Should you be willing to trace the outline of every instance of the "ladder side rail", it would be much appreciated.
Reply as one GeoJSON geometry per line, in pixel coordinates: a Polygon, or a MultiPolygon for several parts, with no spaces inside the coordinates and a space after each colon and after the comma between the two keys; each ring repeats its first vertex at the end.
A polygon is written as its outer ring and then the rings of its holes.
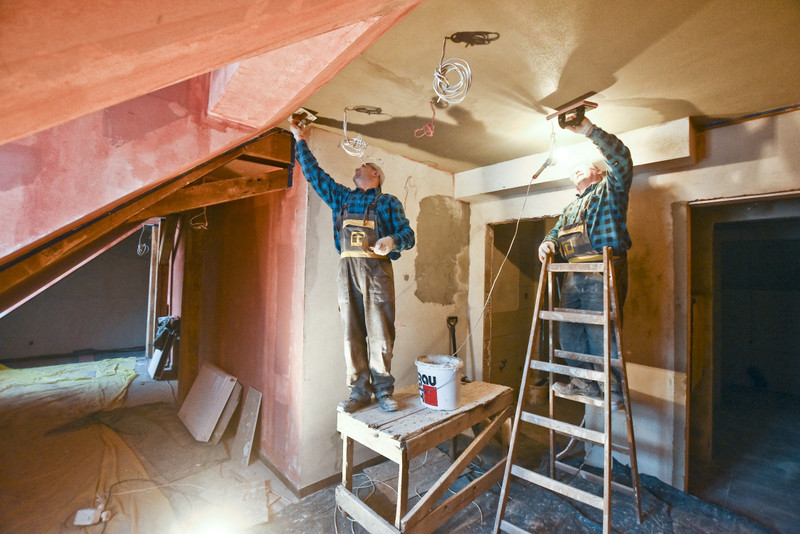
{"type": "MultiPolygon", "coordinates": [[[[546,268],[548,272],[548,310],[553,310],[556,304],[555,300],[557,291],[557,286],[558,279],[554,274],[554,267],[559,264],[554,263],[552,256],[548,256],[546,263],[546,268]]],[[[556,477],[555,466],[556,457],[555,450],[555,434],[552,429],[548,432],[549,448],[548,472],[550,477],[556,477]]],[[[548,324],[548,363],[552,365],[554,363],[555,343],[555,322],[549,319],[548,324]]],[[[554,374],[552,371],[548,373],[548,411],[550,419],[555,419],[554,396],[553,386],[554,384],[554,374]]]]}
{"type": "Polygon", "coordinates": [[[616,320],[614,329],[617,343],[618,357],[618,366],[620,370],[620,383],[622,391],[626,421],[626,427],[628,442],[628,454],[631,470],[631,478],[633,495],[636,506],[638,523],[642,523],[643,518],[641,504],[641,498],[637,456],[635,442],[635,436],[632,419],[632,412],[626,365],[623,355],[623,351],[621,335],[621,323],[623,315],[620,305],[618,296],[615,270],[613,264],[609,274],[612,288],[612,294],[616,320]]]}
{"type": "Polygon", "coordinates": [[[511,468],[515,459],[517,440],[524,402],[527,377],[540,322],[538,315],[541,310],[547,272],[546,263],[553,260],[549,255],[540,272],[540,279],[535,302],[531,328],[527,350],[523,374],[514,418],[504,472],[496,517],[493,532],[498,534],[500,526],[506,507],[510,481],[511,468]]]}
{"type": "Polygon", "coordinates": [[[603,534],[610,534],[611,485],[612,455],[612,431],[610,399],[611,385],[610,375],[611,371],[610,359],[611,349],[611,334],[610,330],[611,324],[610,278],[611,264],[613,255],[611,247],[604,247],[603,252],[603,309],[604,323],[603,327],[604,363],[603,369],[605,377],[604,397],[605,401],[603,409],[604,429],[607,438],[604,447],[603,505],[603,534]]]}

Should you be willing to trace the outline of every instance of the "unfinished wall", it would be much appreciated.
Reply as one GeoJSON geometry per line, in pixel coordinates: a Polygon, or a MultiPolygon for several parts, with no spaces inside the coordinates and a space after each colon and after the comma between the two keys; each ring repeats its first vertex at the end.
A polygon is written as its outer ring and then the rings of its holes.
{"type": "MultiPolygon", "coordinates": [[[[640,469],[680,488],[684,486],[686,441],[687,289],[687,202],[700,199],[734,197],[800,189],[800,155],[796,148],[800,142],[800,113],[795,112],[710,130],[704,133],[705,151],[699,163],[674,170],[643,172],[641,168],[635,169],[628,219],[633,245],[629,258],[629,292],[625,307],[624,349],[627,360],[635,365],[630,375],[640,469]]],[[[487,224],[512,220],[522,213],[522,218],[538,218],[558,214],[563,206],[573,198],[574,188],[565,185],[557,188],[536,191],[528,200],[523,211],[523,195],[516,195],[473,202],[470,247],[470,312],[477,315],[483,305],[482,292],[474,289],[484,287],[485,237],[487,224]]],[[[476,330],[471,346],[475,358],[480,358],[481,334],[476,330]]],[[[493,177],[500,183],[514,180],[499,173],[493,177]]],[[[619,137],[635,137],[638,132],[629,132],[619,137]]],[[[529,244],[533,255],[538,244],[529,244]]],[[[637,152],[632,152],[633,160],[637,164],[637,152]]],[[[658,145],[657,134],[650,142],[658,145]]],[[[495,183],[494,190],[502,189],[495,183]]]]}
{"type": "MultiPolygon", "coordinates": [[[[417,383],[415,360],[419,355],[448,353],[449,337],[446,320],[452,314],[461,318],[457,326],[457,339],[461,341],[466,334],[466,271],[464,263],[467,255],[466,237],[458,234],[466,229],[461,221],[467,211],[463,203],[454,201],[452,175],[373,147],[367,147],[367,155],[377,159],[387,177],[382,191],[397,196],[404,204],[406,213],[416,234],[417,245],[394,262],[397,335],[392,370],[398,388],[417,383]],[[445,286],[435,293],[421,288],[430,276],[445,286]]],[[[336,281],[339,257],[334,249],[330,208],[310,189],[308,206],[303,369],[302,481],[305,486],[335,475],[341,468],[341,440],[336,428],[336,404],[348,396],[343,351],[343,338],[337,300],[336,281]]],[[[313,128],[309,145],[323,168],[339,182],[351,187],[354,169],[362,164],[359,160],[346,154],[339,145],[343,136],[313,128]]],[[[359,446],[355,450],[355,463],[360,462],[375,454],[359,446]]]]}
{"type": "Polygon", "coordinates": [[[254,388],[263,394],[258,432],[259,451],[293,483],[300,485],[301,467],[299,454],[302,419],[301,413],[304,384],[301,377],[303,346],[303,292],[305,240],[306,186],[302,177],[292,188],[217,206],[208,209],[208,230],[189,230],[205,233],[203,259],[203,281],[200,362],[211,361],[238,378],[243,387],[243,402],[249,388],[254,388]]]}

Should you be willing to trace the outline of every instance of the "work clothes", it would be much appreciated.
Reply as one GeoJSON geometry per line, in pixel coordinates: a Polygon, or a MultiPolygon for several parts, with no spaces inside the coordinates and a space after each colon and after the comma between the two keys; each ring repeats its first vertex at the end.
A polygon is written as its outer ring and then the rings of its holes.
{"type": "Polygon", "coordinates": [[[602,180],[589,186],[563,210],[555,226],[544,239],[553,242],[558,250],[558,232],[567,227],[584,222],[594,250],[602,254],[603,247],[610,246],[617,256],[630,249],[632,244],[626,225],[628,202],[633,173],[633,165],[629,149],[615,136],[604,131],[595,125],[587,135],[602,153],[608,168],[607,176],[602,180]]]}
{"type": "Polygon", "coordinates": [[[400,201],[394,195],[381,194],[379,187],[362,192],[358,189],[350,189],[336,182],[320,168],[305,140],[300,140],[295,145],[296,159],[300,164],[306,179],[332,211],[334,242],[337,252],[341,252],[340,229],[336,223],[337,215],[346,202],[349,211],[353,213],[364,213],[368,205],[380,195],[376,204],[377,232],[379,237],[391,236],[395,243],[394,250],[388,254],[388,258],[394,260],[399,259],[401,251],[412,248],[415,244],[415,237],[400,201]]]}
{"type": "MultiPolygon", "coordinates": [[[[583,227],[594,250],[582,250],[578,257],[566,257],[571,261],[587,261],[594,255],[596,261],[601,260],[603,247],[612,247],[614,254],[614,270],[619,306],[619,320],[622,321],[622,307],[626,298],[628,282],[627,251],[632,245],[626,226],[627,211],[633,172],[633,165],[629,149],[614,135],[594,125],[587,135],[602,153],[608,168],[607,176],[599,182],[592,184],[564,209],[554,228],[544,238],[556,244],[556,250],[562,255],[565,240],[564,235],[566,229],[583,227]],[[563,237],[559,243],[559,232],[563,237]]],[[[603,279],[600,273],[567,272],[561,286],[560,303],[563,308],[600,311],[603,307],[603,279]]],[[[562,350],[599,356],[603,356],[603,326],[566,322],[559,325],[559,340],[562,350]]],[[[592,368],[591,364],[574,360],[567,360],[568,364],[575,367],[592,368]]],[[[618,357],[616,340],[611,336],[611,354],[614,359],[618,357]]]]}
{"type": "Polygon", "coordinates": [[[391,363],[395,338],[395,298],[392,259],[400,258],[400,252],[415,246],[415,236],[399,200],[391,195],[381,193],[380,188],[364,190],[348,188],[336,182],[321,169],[305,141],[301,140],[296,143],[296,156],[306,179],[332,211],[334,242],[340,257],[338,279],[338,298],[344,333],[344,352],[351,398],[368,401],[373,393],[377,397],[393,393],[395,380],[391,373],[391,363]],[[369,250],[377,240],[387,236],[394,240],[394,249],[386,256],[381,256],[369,250]]]}

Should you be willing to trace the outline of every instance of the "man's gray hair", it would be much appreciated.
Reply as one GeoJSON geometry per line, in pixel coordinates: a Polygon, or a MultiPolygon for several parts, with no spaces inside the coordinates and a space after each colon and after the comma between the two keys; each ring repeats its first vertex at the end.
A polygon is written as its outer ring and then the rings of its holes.
{"type": "Polygon", "coordinates": [[[367,162],[366,165],[368,165],[378,172],[379,174],[379,185],[383,185],[385,179],[385,175],[381,167],[375,163],[371,162],[367,162]]]}

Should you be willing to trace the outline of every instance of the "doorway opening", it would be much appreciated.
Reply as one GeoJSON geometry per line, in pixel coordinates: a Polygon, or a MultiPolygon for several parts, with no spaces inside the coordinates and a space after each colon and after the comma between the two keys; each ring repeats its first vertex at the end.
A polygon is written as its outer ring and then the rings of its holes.
{"type": "Polygon", "coordinates": [[[800,392],[795,385],[800,378],[800,242],[800,198],[783,198],[691,207],[691,243],[692,333],[690,367],[689,492],[702,498],[748,516],[778,531],[791,531],[799,516],[784,496],[800,492],[800,479],[796,475],[800,466],[800,392]]]}
{"type": "Polygon", "coordinates": [[[520,221],[515,239],[516,221],[488,225],[485,282],[485,295],[492,291],[484,316],[484,361],[483,376],[486,381],[511,387],[516,391],[520,386],[527,349],[541,266],[538,257],[538,248],[546,234],[556,224],[557,218],[520,221]],[[508,251],[513,239],[513,247],[508,251]]]}

